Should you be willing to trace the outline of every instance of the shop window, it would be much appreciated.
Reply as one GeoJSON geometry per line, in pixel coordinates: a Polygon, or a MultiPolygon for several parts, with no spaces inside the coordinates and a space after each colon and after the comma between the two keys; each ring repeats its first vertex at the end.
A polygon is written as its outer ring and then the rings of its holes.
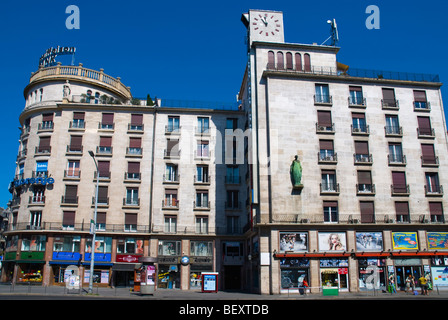
{"type": "Polygon", "coordinates": [[[190,244],[190,255],[193,256],[213,256],[213,243],[210,241],[191,241],[190,244]]]}
{"type": "Polygon", "coordinates": [[[37,230],[41,229],[42,212],[40,211],[31,211],[30,214],[30,220],[29,229],[33,230],[37,230]]]}
{"type": "Polygon", "coordinates": [[[65,236],[61,237],[55,237],[54,240],[53,247],[53,251],[58,252],[80,252],[80,243],[81,237],[79,236],[65,236]]]}
{"type": "Polygon", "coordinates": [[[24,251],[45,251],[46,240],[46,236],[44,235],[28,235],[23,237],[21,250],[24,251]]]}
{"type": "Polygon", "coordinates": [[[143,254],[143,241],[142,239],[130,238],[125,238],[123,239],[118,239],[117,244],[117,253],[124,254],[143,254]]]}
{"type": "MultiPolygon", "coordinates": [[[[95,253],[111,253],[112,251],[112,237],[96,236],[95,247],[95,253]]],[[[91,253],[92,241],[92,239],[87,239],[86,242],[86,246],[85,250],[87,253],[91,253]]]]}
{"type": "Polygon", "coordinates": [[[165,241],[159,241],[158,249],[158,253],[159,255],[168,256],[180,256],[181,250],[181,242],[179,241],[169,241],[163,240],[165,241]]]}

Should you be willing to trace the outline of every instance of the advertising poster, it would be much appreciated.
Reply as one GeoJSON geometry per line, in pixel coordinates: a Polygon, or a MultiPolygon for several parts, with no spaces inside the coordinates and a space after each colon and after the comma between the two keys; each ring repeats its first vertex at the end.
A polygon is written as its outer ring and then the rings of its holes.
{"type": "Polygon", "coordinates": [[[383,237],[382,232],[357,232],[356,235],[356,247],[357,251],[381,251],[383,248],[383,237]]]}
{"type": "Polygon", "coordinates": [[[218,289],[217,288],[218,283],[217,282],[218,273],[203,273],[202,276],[202,292],[217,292],[218,289]]]}
{"type": "Polygon", "coordinates": [[[431,249],[448,249],[448,233],[438,232],[428,232],[427,234],[428,248],[431,249]]]}
{"type": "Polygon", "coordinates": [[[344,233],[337,233],[325,232],[323,233],[319,233],[319,251],[344,251],[347,249],[346,238],[346,234],[344,233]]]}
{"type": "Polygon", "coordinates": [[[433,279],[433,286],[448,286],[448,267],[444,266],[446,267],[433,267],[431,268],[431,272],[433,279]]]}
{"type": "Polygon", "coordinates": [[[307,250],[308,240],[308,235],[305,231],[305,233],[296,233],[284,232],[280,232],[280,250],[281,252],[290,251],[297,252],[301,251],[305,251],[307,250]]]}
{"type": "Polygon", "coordinates": [[[392,232],[393,249],[397,250],[401,250],[418,249],[417,233],[415,232],[392,232]]]}

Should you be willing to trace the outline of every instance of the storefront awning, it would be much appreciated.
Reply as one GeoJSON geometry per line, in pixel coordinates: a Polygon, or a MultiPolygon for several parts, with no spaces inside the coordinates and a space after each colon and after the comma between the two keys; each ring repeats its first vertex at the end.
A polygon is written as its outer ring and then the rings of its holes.
{"type": "Polygon", "coordinates": [[[333,253],[321,252],[323,253],[275,253],[274,256],[276,258],[299,258],[303,257],[312,258],[339,258],[351,256],[349,252],[345,252],[333,253]]]}

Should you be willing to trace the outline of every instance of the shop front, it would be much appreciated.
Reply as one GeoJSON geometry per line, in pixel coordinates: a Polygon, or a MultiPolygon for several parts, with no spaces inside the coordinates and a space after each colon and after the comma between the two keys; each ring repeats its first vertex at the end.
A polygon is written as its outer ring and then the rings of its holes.
{"type": "Polygon", "coordinates": [[[418,284],[418,280],[423,273],[422,264],[422,260],[419,258],[394,258],[395,271],[396,289],[405,291],[406,287],[406,279],[410,275],[412,275],[418,284]]]}
{"type": "Polygon", "coordinates": [[[304,287],[304,282],[309,284],[309,274],[310,262],[308,258],[280,258],[281,282],[281,288],[282,292],[288,292],[293,289],[300,290],[304,287]]]}
{"type": "Polygon", "coordinates": [[[114,286],[121,287],[134,287],[135,274],[135,270],[139,269],[141,265],[139,262],[140,255],[136,255],[124,254],[126,255],[117,254],[116,258],[116,262],[114,264],[112,268],[112,278],[113,278],[112,282],[114,286]]]}
{"type": "Polygon", "coordinates": [[[378,289],[379,290],[386,290],[386,282],[387,278],[386,269],[386,259],[382,258],[358,258],[359,282],[359,289],[362,290],[378,289]]]}
{"type": "Polygon", "coordinates": [[[195,290],[201,290],[202,284],[202,273],[207,272],[213,272],[213,241],[190,241],[190,252],[191,256],[190,261],[190,289],[195,290]]]}
{"type": "Polygon", "coordinates": [[[49,263],[51,267],[52,285],[65,285],[66,275],[66,271],[67,267],[75,265],[75,266],[79,266],[81,262],[82,258],[80,252],[53,252],[52,259],[49,263]]]}
{"type": "Polygon", "coordinates": [[[320,265],[321,285],[324,289],[328,289],[337,290],[345,292],[349,290],[349,284],[348,259],[341,259],[334,258],[330,259],[320,259],[320,265]]]}
{"type": "Polygon", "coordinates": [[[181,241],[175,240],[160,240],[158,250],[158,279],[157,286],[158,288],[173,289],[180,289],[181,285],[181,267],[180,263],[181,257],[181,241]]]}

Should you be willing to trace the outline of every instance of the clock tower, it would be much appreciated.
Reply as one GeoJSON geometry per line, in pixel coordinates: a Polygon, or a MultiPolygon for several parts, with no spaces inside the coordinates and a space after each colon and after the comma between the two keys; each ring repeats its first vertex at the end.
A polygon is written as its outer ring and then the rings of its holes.
{"type": "Polygon", "coordinates": [[[249,12],[242,15],[241,20],[245,25],[248,31],[248,42],[249,48],[253,41],[284,43],[283,13],[277,11],[255,10],[249,10],[249,12]]]}

